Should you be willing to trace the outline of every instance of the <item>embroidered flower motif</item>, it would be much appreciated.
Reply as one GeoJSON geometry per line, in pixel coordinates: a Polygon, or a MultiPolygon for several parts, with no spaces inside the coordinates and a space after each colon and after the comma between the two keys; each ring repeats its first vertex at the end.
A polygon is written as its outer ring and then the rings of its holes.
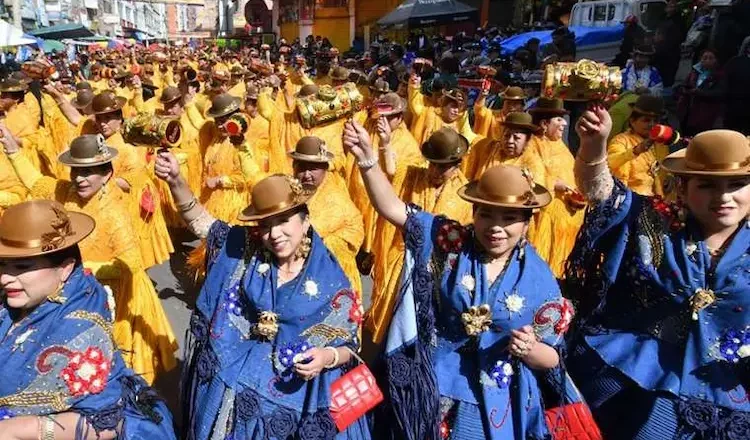
{"type": "Polygon", "coordinates": [[[550,301],[543,304],[539,307],[534,315],[533,322],[534,331],[538,338],[542,338],[553,335],[561,336],[566,332],[570,325],[575,314],[574,308],[571,302],[563,297],[558,299],[550,301]]]}
{"type": "Polygon", "coordinates": [[[239,282],[231,288],[226,292],[224,306],[227,311],[237,316],[241,315],[243,311],[241,306],[239,292],[239,282]]]}
{"type": "Polygon", "coordinates": [[[313,298],[313,297],[317,297],[319,295],[319,291],[318,286],[313,280],[307,280],[304,284],[304,293],[310,297],[313,298]]]}
{"type": "Polygon", "coordinates": [[[688,241],[685,246],[685,250],[688,256],[692,256],[696,251],[698,247],[696,243],[691,241],[688,241]]]}
{"type": "Polygon", "coordinates": [[[99,393],[103,391],[107,383],[111,366],[110,360],[106,358],[101,350],[97,347],[90,347],[84,352],[73,352],[66,367],[61,371],[60,376],[66,384],[70,393],[75,397],[99,393]]]}
{"type": "Polygon", "coordinates": [[[15,417],[15,414],[11,411],[5,408],[0,408],[0,421],[5,420],[11,419],[11,418],[15,417]]]}
{"type": "Polygon", "coordinates": [[[462,249],[463,243],[467,235],[466,229],[457,222],[453,221],[446,221],[438,230],[436,238],[436,244],[443,252],[450,253],[454,253],[458,252],[462,249]]]}
{"type": "Polygon", "coordinates": [[[520,313],[524,306],[525,298],[521,296],[516,293],[513,293],[505,298],[505,305],[508,310],[512,313],[520,313]]]}
{"type": "Polygon", "coordinates": [[[448,423],[446,420],[442,420],[440,424],[440,434],[441,438],[445,440],[449,438],[450,436],[451,431],[448,423]]]}
{"type": "Polygon", "coordinates": [[[681,206],[677,204],[669,203],[659,196],[655,196],[651,198],[651,202],[653,209],[663,217],[667,222],[670,231],[674,232],[684,228],[684,223],[680,217],[681,206]]]}
{"type": "Polygon", "coordinates": [[[21,348],[22,353],[23,351],[23,347],[22,347],[25,342],[29,340],[30,336],[35,332],[35,328],[30,328],[18,336],[14,341],[12,351],[14,351],[17,349],[21,348]]]}
{"type": "Polygon", "coordinates": [[[495,365],[490,372],[490,376],[494,379],[496,383],[499,388],[507,388],[511,382],[511,378],[514,374],[514,370],[510,362],[506,360],[498,360],[495,365]]]}
{"type": "Polygon", "coordinates": [[[742,359],[750,356],[750,332],[748,329],[740,330],[736,330],[732,329],[725,332],[719,339],[719,347],[722,358],[728,362],[733,363],[737,363],[742,359]]]}
{"type": "Polygon", "coordinates": [[[257,270],[258,273],[263,276],[267,274],[267,273],[270,269],[270,265],[267,263],[262,263],[258,265],[256,270],[257,270]]]}
{"type": "Polygon", "coordinates": [[[293,367],[295,363],[306,361],[300,356],[311,348],[310,344],[306,341],[299,341],[297,342],[290,342],[282,345],[277,352],[277,358],[280,364],[286,368],[289,369],[293,367]]]}
{"type": "Polygon", "coordinates": [[[470,292],[472,292],[475,290],[476,284],[474,277],[468,274],[467,274],[463,276],[461,280],[461,284],[464,288],[470,292]]]}

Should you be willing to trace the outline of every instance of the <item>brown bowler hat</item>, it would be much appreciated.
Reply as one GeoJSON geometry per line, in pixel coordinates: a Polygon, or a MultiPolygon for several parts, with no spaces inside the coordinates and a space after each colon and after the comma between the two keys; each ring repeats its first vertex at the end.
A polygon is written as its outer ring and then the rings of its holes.
{"type": "Polygon", "coordinates": [[[323,163],[329,163],[334,160],[334,155],[329,151],[327,150],[325,142],[320,138],[313,136],[304,136],[296,143],[295,151],[288,153],[292,159],[306,162],[323,163]]]}
{"type": "Polygon", "coordinates": [[[168,104],[183,97],[179,89],[179,88],[172,86],[168,86],[162,93],[160,98],[160,102],[164,104],[168,104]]]}
{"type": "Polygon", "coordinates": [[[468,183],[458,190],[459,197],[474,204],[523,209],[534,209],[543,207],[551,203],[551,195],[547,189],[533,181],[533,177],[528,171],[514,166],[498,165],[487,170],[483,173],[479,180],[468,183]]]}
{"type": "Polygon", "coordinates": [[[567,115],[570,112],[565,109],[563,100],[558,98],[552,98],[540,97],[537,102],[535,107],[529,110],[529,113],[534,116],[543,117],[551,117],[567,115]]]}
{"type": "Polygon", "coordinates": [[[78,91],[87,89],[88,90],[92,90],[92,87],[90,83],[86,81],[81,81],[77,83],[76,84],[76,90],[78,91]]]}
{"type": "Polygon", "coordinates": [[[377,78],[372,84],[368,86],[369,90],[376,92],[382,93],[386,93],[390,92],[390,87],[388,83],[388,82],[381,78],[377,78]]]}
{"type": "Polygon", "coordinates": [[[457,88],[452,88],[454,89],[443,90],[442,95],[442,102],[445,103],[447,99],[454,101],[458,103],[460,107],[465,108],[467,105],[468,97],[465,91],[461,89],[457,88]]]}
{"type": "Polygon", "coordinates": [[[127,78],[131,76],[132,76],[132,72],[126,69],[122,68],[117,68],[113,76],[114,79],[119,80],[127,78]]]}
{"type": "Polygon", "coordinates": [[[117,96],[112,90],[106,90],[94,96],[91,103],[93,114],[104,114],[114,112],[122,109],[127,100],[123,97],[117,96]]]}
{"type": "Polygon", "coordinates": [[[429,162],[440,163],[451,163],[459,161],[469,151],[469,143],[466,138],[451,128],[447,127],[443,127],[431,135],[427,141],[422,144],[421,149],[422,154],[429,162]]]}
{"type": "Polygon", "coordinates": [[[86,214],[66,211],[63,205],[56,201],[44,200],[35,200],[17,204],[6,209],[0,221],[0,258],[7,259],[18,259],[43,255],[66,249],[73,246],[88,236],[93,230],[95,226],[95,220],[86,214]]]}
{"type": "Polygon", "coordinates": [[[633,112],[642,115],[660,117],[664,110],[664,100],[660,97],[649,95],[640,95],[635,102],[629,104],[633,112]]]}
{"type": "Polygon", "coordinates": [[[28,83],[15,78],[7,78],[0,83],[0,92],[25,92],[28,88],[28,83]]]}
{"type": "Polygon", "coordinates": [[[79,168],[86,167],[94,167],[111,162],[118,154],[118,150],[105,144],[105,138],[100,134],[95,135],[94,134],[77,136],[71,143],[69,149],[58,156],[58,161],[67,166],[79,168]]]}
{"type": "Polygon", "coordinates": [[[527,97],[524,91],[521,87],[513,86],[507,87],[504,92],[500,94],[504,100],[513,101],[522,101],[528,98],[527,97]]]}
{"type": "Polygon", "coordinates": [[[290,176],[282,174],[274,174],[263,179],[254,186],[251,196],[252,203],[241,212],[238,216],[238,220],[243,221],[256,221],[264,219],[288,212],[306,203],[313,193],[304,189],[298,180],[290,176]]]}
{"type": "Polygon", "coordinates": [[[502,123],[502,126],[515,129],[526,130],[533,133],[539,131],[539,126],[533,124],[533,120],[532,116],[528,113],[524,112],[512,112],[507,115],[502,123]]]}
{"type": "Polygon", "coordinates": [[[258,88],[254,85],[251,85],[246,88],[246,92],[245,99],[248,100],[257,100],[259,97],[259,92],[258,88]]]}
{"type": "Polygon", "coordinates": [[[89,106],[92,102],[95,95],[91,89],[80,89],[77,93],[76,97],[71,100],[71,104],[77,109],[82,110],[89,106]]]}
{"type": "Polygon", "coordinates": [[[405,112],[405,104],[403,99],[397,94],[392,92],[383,95],[374,103],[374,107],[377,112],[377,116],[388,116],[405,112]]]}
{"type": "Polygon", "coordinates": [[[741,133],[729,130],[709,130],[698,134],[690,141],[687,147],[669,155],[663,160],[661,165],[667,171],[679,175],[722,176],[750,176],[750,141],[741,133]]]}
{"type": "Polygon", "coordinates": [[[313,84],[309,84],[302,86],[297,94],[297,97],[304,97],[316,95],[319,91],[319,87],[317,85],[313,84]]]}
{"type": "Polygon", "coordinates": [[[332,71],[330,75],[332,80],[343,81],[348,81],[350,73],[349,69],[346,68],[341,66],[336,66],[332,71]]]}
{"type": "Polygon", "coordinates": [[[224,93],[216,96],[212,99],[212,104],[206,114],[210,117],[215,118],[225,116],[237,111],[240,110],[240,99],[229,94],[224,93]]]}

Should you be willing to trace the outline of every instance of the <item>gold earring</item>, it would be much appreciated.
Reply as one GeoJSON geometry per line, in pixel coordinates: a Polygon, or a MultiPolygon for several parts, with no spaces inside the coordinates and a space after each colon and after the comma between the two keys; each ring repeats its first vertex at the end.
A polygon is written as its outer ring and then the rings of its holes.
{"type": "Polygon", "coordinates": [[[307,234],[302,239],[297,249],[295,254],[298,258],[303,260],[307,258],[311,250],[311,246],[312,240],[307,234]]]}

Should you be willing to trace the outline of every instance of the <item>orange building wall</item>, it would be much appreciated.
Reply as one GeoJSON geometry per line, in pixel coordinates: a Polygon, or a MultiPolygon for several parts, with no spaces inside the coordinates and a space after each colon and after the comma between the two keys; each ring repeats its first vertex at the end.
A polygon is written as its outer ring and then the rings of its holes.
{"type": "Polygon", "coordinates": [[[167,27],[167,32],[169,35],[173,35],[177,33],[177,4],[166,4],[167,23],[166,21],[167,27]]]}
{"type": "Polygon", "coordinates": [[[313,26],[313,33],[328,38],[334,46],[338,48],[342,52],[348,50],[351,46],[353,37],[349,35],[350,20],[348,8],[320,8],[315,10],[313,26]]]}
{"type": "Polygon", "coordinates": [[[298,22],[289,22],[287,23],[282,23],[279,28],[280,36],[286,39],[290,43],[299,36],[299,26],[298,22]]]}

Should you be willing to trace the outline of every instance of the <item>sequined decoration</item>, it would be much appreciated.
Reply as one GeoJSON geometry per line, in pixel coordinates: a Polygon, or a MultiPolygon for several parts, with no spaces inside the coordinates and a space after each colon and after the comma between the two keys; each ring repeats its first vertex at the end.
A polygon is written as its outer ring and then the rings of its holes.
{"type": "Polygon", "coordinates": [[[692,319],[696,322],[698,319],[698,312],[699,312],[712,304],[716,301],[716,295],[712,290],[708,289],[702,289],[698,288],[694,295],[690,298],[689,302],[692,313],[692,319]]]}
{"type": "Polygon", "coordinates": [[[279,331],[278,316],[276,313],[269,311],[262,311],[259,315],[259,319],[253,331],[254,334],[264,337],[269,340],[273,340],[279,331]]]}
{"type": "Polygon", "coordinates": [[[468,336],[476,336],[489,329],[492,322],[491,318],[492,316],[490,305],[484,304],[478,307],[474,306],[470,307],[468,311],[461,314],[461,319],[468,336]]]}

